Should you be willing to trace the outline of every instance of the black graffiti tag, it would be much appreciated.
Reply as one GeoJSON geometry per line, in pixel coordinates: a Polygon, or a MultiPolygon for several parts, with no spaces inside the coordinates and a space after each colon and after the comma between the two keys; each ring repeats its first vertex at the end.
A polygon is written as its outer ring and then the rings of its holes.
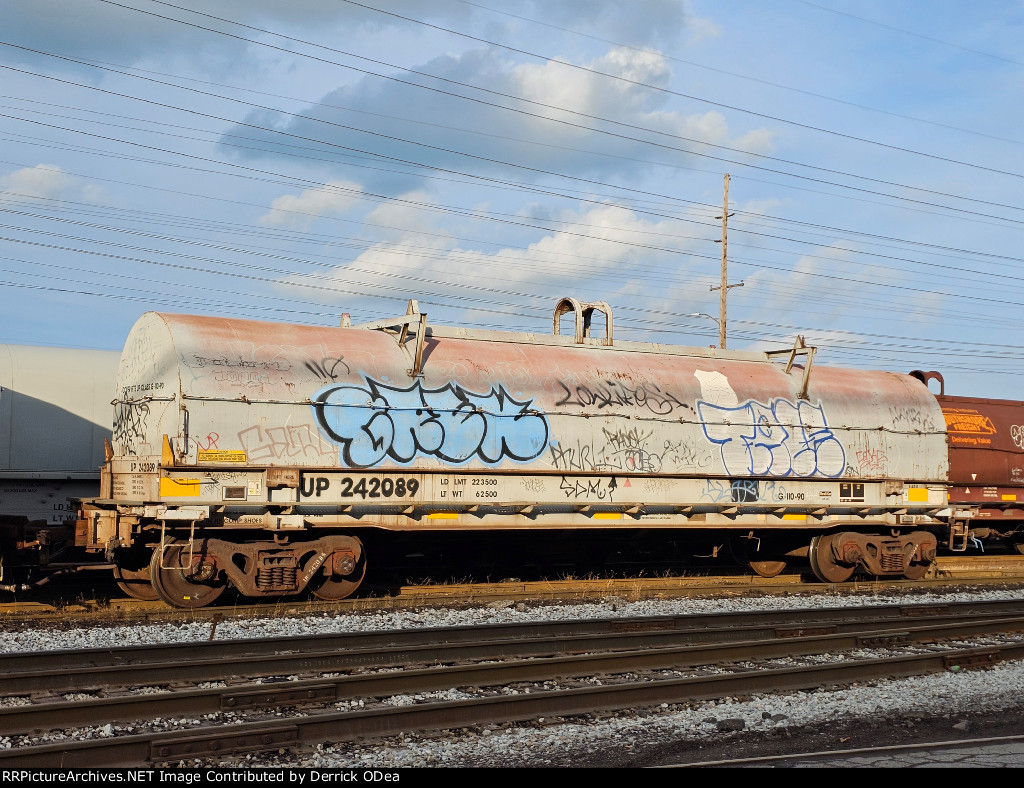
{"type": "Polygon", "coordinates": [[[675,408],[690,408],[672,394],[661,389],[657,384],[645,383],[633,386],[618,380],[609,380],[591,384],[568,385],[561,381],[557,382],[562,391],[562,397],[555,404],[561,406],[585,408],[593,405],[600,409],[619,407],[630,407],[645,408],[657,415],[669,415],[675,408]]]}
{"type": "Polygon", "coordinates": [[[116,402],[112,430],[112,437],[115,442],[120,444],[128,454],[136,454],[135,445],[146,441],[146,425],[150,409],[148,402],[116,402]]]}

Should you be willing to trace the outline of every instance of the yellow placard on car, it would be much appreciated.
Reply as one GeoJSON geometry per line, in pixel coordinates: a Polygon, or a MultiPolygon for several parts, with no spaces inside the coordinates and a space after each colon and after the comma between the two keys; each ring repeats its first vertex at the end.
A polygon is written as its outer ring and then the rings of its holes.
{"type": "Polygon", "coordinates": [[[198,462],[221,462],[242,463],[246,463],[246,452],[242,450],[198,450],[198,462]]]}

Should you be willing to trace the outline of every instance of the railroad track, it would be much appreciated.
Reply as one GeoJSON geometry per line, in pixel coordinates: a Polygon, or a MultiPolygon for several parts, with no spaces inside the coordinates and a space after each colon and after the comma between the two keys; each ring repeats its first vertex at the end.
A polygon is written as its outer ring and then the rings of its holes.
{"type": "MultiPolygon", "coordinates": [[[[947,763],[952,766],[962,767],[966,766],[991,767],[992,763],[979,758],[976,754],[988,747],[1002,747],[1015,744],[1024,746],[1024,736],[1020,735],[953,739],[905,744],[798,752],[784,754],[690,762],[664,765],[656,768],[693,768],[766,766],[775,768],[805,764],[826,768],[863,766],[886,767],[885,758],[927,756],[926,761],[920,764],[929,768],[941,767],[947,763]],[[861,764],[856,763],[856,759],[863,759],[861,764]]],[[[893,767],[905,764],[893,763],[893,767]]]]}
{"type": "Polygon", "coordinates": [[[617,596],[624,599],[671,598],[715,593],[726,594],[758,593],[763,594],[819,593],[827,591],[842,593],[876,592],[887,589],[938,589],[966,584],[993,585],[1024,583],[1024,556],[1019,555],[939,557],[933,570],[922,580],[853,579],[846,583],[825,584],[804,574],[795,573],[766,578],[750,574],[704,574],[680,577],[519,581],[406,586],[377,594],[329,602],[313,600],[278,600],[255,604],[224,604],[190,610],[174,610],[159,602],[148,602],[122,597],[86,598],[80,593],[72,599],[0,603],[0,621],[28,622],[58,618],[62,621],[110,619],[125,623],[149,621],[220,620],[270,615],[279,616],[324,613],[350,613],[454,604],[477,604],[495,601],[582,601],[617,596]]]}
{"type": "MultiPolygon", "coordinates": [[[[270,642],[188,644],[206,678],[217,658],[230,670],[249,671],[264,657],[290,650],[307,672],[329,658],[345,663],[348,675],[297,677],[273,684],[191,688],[129,696],[119,694],[76,701],[46,701],[0,709],[0,733],[11,738],[12,748],[0,751],[0,762],[27,766],[172,764],[182,760],[217,759],[248,752],[403,732],[582,714],[740,694],[803,689],[890,676],[904,676],[1024,657],[1024,641],[979,648],[952,647],[908,653],[778,668],[770,660],[874,648],[892,650],[945,639],[1024,631],[1024,602],[955,604],[634,619],[361,634],[270,642]],[[28,746],[14,744],[16,732],[164,716],[212,719],[212,724],[172,732],[164,731],[28,746]],[[466,687],[464,698],[395,706],[385,700],[397,696],[444,691],[466,687]],[[679,678],[672,672],[711,665],[720,669],[679,678]],[[342,703],[344,710],[308,711],[309,704],[342,703]],[[420,667],[432,646],[437,661],[458,663],[420,667]],[[243,709],[263,716],[248,722],[233,721],[243,709]],[[755,670],[736,667],[751,662],[760,663],[755,670]],[[314,656],[307,647],[323,649],[314,656]]],[[[84,664],[100,661],[104,687],[135,682],[127,668],[169,672],[189,654],[179,645],[156,649],[99,649],[65,655],[84,664]],[[110,667],[124,671],[119,682],[110,667]]],[[[52,677],[70,669],[53,653],[41,654],[35,675],[52,677]]],[[[88,687],[97,674],[85,670],[82,683],[88,687]]]]}
{"type": "Polygon", "coordinates": [[[856,608],[832,608],[675,615],[477,625],[470,627],[422,627],[413,629],[338,633],[273,638],[171,643],[113,648],[65,649],[41,652],[11,652],[0,654],[0,695],[41,698],[42,694],[125,686],[220,680],[342,670],[350,671],[421,664],[550,656],[559,653],[632,650],[835,634],[914,624],[923,620],[944,625],[1024,616],[1024,601],[1005,601],[910,604],[856,608]]]}

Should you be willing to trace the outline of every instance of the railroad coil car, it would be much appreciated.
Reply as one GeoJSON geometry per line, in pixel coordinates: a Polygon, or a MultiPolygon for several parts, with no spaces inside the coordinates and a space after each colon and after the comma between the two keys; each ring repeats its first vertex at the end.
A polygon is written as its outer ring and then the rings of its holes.
{"type": "Polygon", "coordinates": [[[923,577],[941,541],[951,546],[969,530],[971,510],[948,505],[946,427],[941,408],[924,383],[911,375],[813,366],[814,349],[799,339],[792,348],[765,353],[616,341],[609,306],[566,298],[556,305],[551,335],[431,326],[412,300],[406,315],[360,326],[318,327],[159,313],[143,314],[127,338],[118,369],[111,439],[107,445],[99,496],[82,501],[80,544],[113,560],[125,591],[182,608],[213,602],[230,583],[249,598],[297,594],[308,589],[321,599],[342,599],[357,590],[369,562],[391,558],[367,553],[365,536],[371,532],[578,531],[619,528],[714,534],[756,572],[772,576],[794,560],[806,560],[821,581],[842,582],[859,569],[877,576],[923,577]]]}

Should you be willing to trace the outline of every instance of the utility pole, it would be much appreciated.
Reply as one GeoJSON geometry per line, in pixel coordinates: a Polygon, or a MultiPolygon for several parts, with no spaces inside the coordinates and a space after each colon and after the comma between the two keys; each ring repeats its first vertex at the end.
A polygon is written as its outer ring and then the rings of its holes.
{"type": "Polygon", "coordinates": [[[719,345],[722,350],[726,349],[726,312],[727,290],[732,287],[743,287],[743,282],[731,285],[727,284],[727,220],[729,215],[728,206],[728,193],[730,176],[727,172],[724,176],[724,191],[722,221],[722,233],[721,282],[720,287],[711,286],[710,290],[720,289],[719,345]]]}

